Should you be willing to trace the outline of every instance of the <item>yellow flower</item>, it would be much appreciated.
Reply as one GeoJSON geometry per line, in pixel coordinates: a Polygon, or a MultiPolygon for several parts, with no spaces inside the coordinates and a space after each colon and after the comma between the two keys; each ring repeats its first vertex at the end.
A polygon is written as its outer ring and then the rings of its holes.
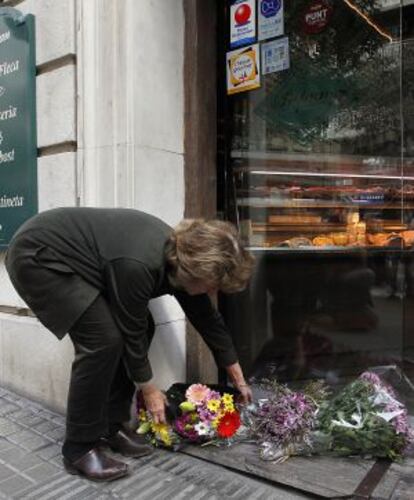
{"type": "Polygon", "coordinates": [[[156,423],[152,422],[151,424],[151,428],[152,432],[161,434],[163,432],[168,432],[168,425],[164,423],[156,423]]]}
{"type": "Polygon", "coordinates": [[[167,446],[171,446],[172,443],[171,440],[168,424],[160,423],[156,423],[152,422],[151,425],[151,429],[154,434],[167,446]]]}
{"type": "Polygon", "coordinates": [[[224,407],[226,412],[233,412],[235,409],[234,404],[232,403],[228,404],[225,404],[224,407]]]}
{"type": "Polygon", "coordinates": [[[221,399],[222,402],[226,411],[229,412],[231,412],[235,410],[234,406],[233,395],[226,393],[224,393],[221,399]]]}
{"type": "Polygon", "coordinates": [[[145,422],[147,419],[146,411],[144,409],[140,409],[139,412],[139,416],[138,414],[139,419],[141,422],[145,422]]]}
{"type": "Polygon", "coordinates": [[[213,400],[213,399],[207,402],[207,409],[213,412],[217,412],[220,408],[221,404],[221,401],[219,400],[213,400]]]}
{"type": "Polygon", "coordinates": [[[169,436],[169,435],[166,436],[162,438],[163,443],[167,446],[171,446],[172,444],[172,442],[169,436]]]}
{"type": "Polygon", "coordinates": [[[233,395],[226,393],[225,392],[221,398],[224,404],[225,405],[233,405],[233,395]]]}
{"type": "Polygon", "coordinates": [[[170,435],[167,429],[162,429],[159,433],[160,438],[165,445],[167,446],[171,446],[171,440],[170,435]]]}

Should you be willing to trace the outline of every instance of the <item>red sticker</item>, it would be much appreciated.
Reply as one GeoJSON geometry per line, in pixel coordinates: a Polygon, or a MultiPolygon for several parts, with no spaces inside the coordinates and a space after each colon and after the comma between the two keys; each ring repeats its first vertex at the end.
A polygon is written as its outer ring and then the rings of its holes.
{"type": "Polygon", "coordinates": [[[304,32],[308,34],[315,34],[319,33],[324,30],[329,23],[333,11],[332,7],[323,1],[313,1],[308,7],[304,13],[302,18],[304,32]]]}
{"type": "Polygon", "coordinates": [[[242,25],[247,24],[250,20],[252,12],[251,11],[249,4],[245,3],[246,4],[241,4],[237,9],[235,13],[235,20],[237,24],[238,25],[242,25]]]}

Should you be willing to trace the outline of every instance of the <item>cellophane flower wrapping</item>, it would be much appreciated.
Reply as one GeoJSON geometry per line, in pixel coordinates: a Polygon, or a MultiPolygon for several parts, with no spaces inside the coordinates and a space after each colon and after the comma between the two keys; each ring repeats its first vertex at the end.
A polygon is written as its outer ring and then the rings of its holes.
{"type": "MultiPolygon", "coordinates": [[[[311,383],[301,391],[294,391],[275,382],[267,382],[263,385],[271,395],[260,401],[252,413],[254,434],[259,443],[262,459],[282,461],[293,455],[330,454],[342,456],[354,456],[384,457],[394,460],[400,460],[407,448],[414,441],[414,434],[409,422],[407,409],[391,384],[377,373],[382,371],[374,369],[363,373],[355,380],[347,385],[334,396],[330,396],[326,386],[321,382],[311,383]]],[[[394,366],[393,371],[398,374],[398,370],[394,366]]]]}
{"type": "Polygon", "coordinates": [[[200,444],[213,443],[219,445],[230,444],[243,429],[240,412],[235,400],[237,392],[229,388],[220,392],[219,388],[200,384],[193,384],[189,386],[184,384],[174,384],[166,393],[168,403],[166,424],[155,424],[152,420],[150,413],[146,410],[142,394],[138,393],[137,398],[137,413],[140,424],[137,430],[139,434],[146,435],[153,445],[176,449],[187,442],[200,444]]]}

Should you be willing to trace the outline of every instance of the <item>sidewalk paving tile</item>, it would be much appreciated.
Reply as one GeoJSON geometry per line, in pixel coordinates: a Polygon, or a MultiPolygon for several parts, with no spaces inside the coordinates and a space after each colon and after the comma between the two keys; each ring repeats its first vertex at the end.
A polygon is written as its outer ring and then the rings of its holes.
{"type": "MultiPolygon", "coordinates": [[[[0,482],[0,492],[5,495],[9,495],[10,498],[19,498],[20,492],[25,489],[32,484],[30,480],[20,475],[15,475],[10,478],[0,482]]],[[[21,499],[25,497],[20,496],[21,499]]]]}
{"type": "MultiPolygon", "coordinates": [[[[0,388],[0,500],[7,500],[215,500],[304,500],[309,496],[282,486],[270,484],[266,482],[190,456],[158,449],[151,455],[140,459],[124,459],[130,467],[130,475],[112,483],[94,483],[78,476],[69,475],[63,468],[61,453],[61,442],[64,437],[65,416],[50,411],[38,404],[0,388]]],[[[411,486],[410,477],[401,471],[400,492],[404,496],[411,486]]]]}
{"type": "Polygon", "coordinates": [[[15,474],[14,470],[13,470],[6,465],[4,465],[0,464],[0,482],[8,478],[9,478],[15,474]]]}

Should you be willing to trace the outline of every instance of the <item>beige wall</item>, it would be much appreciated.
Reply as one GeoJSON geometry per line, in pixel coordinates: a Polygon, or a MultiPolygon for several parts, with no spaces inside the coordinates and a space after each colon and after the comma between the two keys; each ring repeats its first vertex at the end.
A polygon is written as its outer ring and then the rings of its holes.
{"type": "MultiPolygon", "coordinates": [[[[33,13],[36,18],[37,83],[37,112],[39,157],[38,164],[39,210],[62,206],[84,205],[133,207],[153,213],[171,224],[177,223],[184,213],[183,106],[183,40],[184,20],[182,0],[90,0],[17,0],[10,3],[24,13],[33,13]]],[[[22,317],[17,314],[25,311],[25,305],[13,290],[3,266],[4,255],[0,256],[0,383],[58,409],[64,409],[73,348],[68,341],[59,342],[32,317],[22,317]]],[[[152,302],[151,306],[158,328],[150,354],[157,380],[162,387],[185,378],[185,316],[172,298],[162,298],[152,302]]]]}

